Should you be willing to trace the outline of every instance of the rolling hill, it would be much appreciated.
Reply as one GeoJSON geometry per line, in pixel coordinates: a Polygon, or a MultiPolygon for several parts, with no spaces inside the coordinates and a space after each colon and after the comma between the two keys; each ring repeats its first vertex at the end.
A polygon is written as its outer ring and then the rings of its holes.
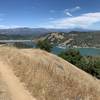
{"type": "MultiPolygon", "coordinates": [[[[62,59],[57,56],[38,49],[17,49],[13,47],[7,47],[3,46],[5,47],[0,47],[0,76],[1,74],[0,80],[4,82],[6,87],[5,91],[3,91],[1,88],[0,93],[0,97],[2,97],[4,92],[6,98],[7,99],[1,98],[0,99],[1,100],[35,100],[33,99],[38,100],[100,100],[100,81],[95,78],[91,76],[83,71],[79,69],[73,65],[62,59]],[[8,97],[10,98],[12,99],[8,99],[8,97]]],[[[0,87],[2,86],[0,83],[0,87]]]]}
{"type": "Polygon", "coordinates": [[[82,32],[76,31],[73,31],[65,33],[63,32],[53,32],[48,34],[42,35],[44,36],[39,37],[39,40],[43,40],[44,39],[48,40],[51,44],[62,46],[73,47],[95,47],[100,48],[100,38],[99,40],[100,36],[100,31],[96,31],[82,32]]]}

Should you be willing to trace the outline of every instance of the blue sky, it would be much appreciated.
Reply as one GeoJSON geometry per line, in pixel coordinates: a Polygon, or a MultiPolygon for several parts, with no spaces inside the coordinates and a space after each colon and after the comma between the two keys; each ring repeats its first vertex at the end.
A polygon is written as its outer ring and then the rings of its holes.
{"type": "Polygon", "coordinates": [[[99,30],[100,28],[100,0],[0,0],[0,28],[5,28],[22,27],[39,27],[44,28],[67,28],[65,29],[73,28],[77,28],[94,29],[99,30]]]}

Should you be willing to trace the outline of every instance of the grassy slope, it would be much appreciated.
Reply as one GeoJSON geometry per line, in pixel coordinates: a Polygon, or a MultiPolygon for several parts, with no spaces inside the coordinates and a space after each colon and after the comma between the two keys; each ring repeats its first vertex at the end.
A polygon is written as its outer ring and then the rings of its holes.
{"type": "Polygon", "coordinates": [[[0,100],[11,100],[11,98],[8,88],[7,84],[4,82],[1,76],[1,73],[0,76],[0,100]]]}
{"type": "Polygon", "coordinates": [[[18,77],[16,77],[16,76],[11,68],[11,67],[6,64],[4,64],[6,63],[1,60],[3,59],[0,59],[0,71],[2,79],[6,84],[9,92],[7,92],[11,95],[8,96],[6,94],[4,98],[3,96],[0,100],[9,100],[7,98],[10,96],[11,98],[11,100],[37,100],[35,99],[34,99],[30,93],[29,94],[29,90],[28,92],[20,81],[18,77]]]}
{"type": "Polygon", "coordinates": [[[17,77],[18,76],[22,82],[24,82],[26,87],[30,92],[33,96],[37,98],[37,100],[78,100],[100,100],[100,88],[99,81],[86,73],[77,68],[69,63],[58,57],[52,54],[50,54],[44,51],[32,49],[26,49],[28,50],[22,49],[18,50],[20,49],[5,47],[0,47],[0,57],[13,69],[17,77]]]}

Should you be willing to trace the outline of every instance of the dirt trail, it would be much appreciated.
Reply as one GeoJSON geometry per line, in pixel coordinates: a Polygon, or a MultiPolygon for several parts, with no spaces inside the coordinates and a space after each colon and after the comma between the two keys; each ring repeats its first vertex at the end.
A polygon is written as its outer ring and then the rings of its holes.
{"type": "Polygon", "coordinates": [[[7,84],[11,97],[12,100],[37,100],[35,99],[31,96],[27,90],[26,91],[22,83],[20,83],[19,79],[15,76],[11,68],[8,67],[10,66],[5,65],[3,62],[2,63],[0,59],[0,73],[4,82],[7,84]]]}

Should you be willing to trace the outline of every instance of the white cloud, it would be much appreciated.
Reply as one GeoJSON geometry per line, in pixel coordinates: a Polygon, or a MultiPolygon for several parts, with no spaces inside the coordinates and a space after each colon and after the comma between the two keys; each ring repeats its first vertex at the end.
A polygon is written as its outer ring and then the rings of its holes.
{"type": "Polygon", "coordinates": [[[95,24],[96,23],[100,23],[100,12],[95,12],[97,13],[89,13],[83,14],[81,15],[76,17],[64,18],[53,21],[50,22],[53,28],[56,28],[54,27],[59,28],[79,28],[77,27],[85,28],[89,28],[90,26],[95,24]]]}
{"type": "Polygon", "coordinates": [[[75,12],[81,9],[79,6],[76,6],[76,7],[69,9],[65,9],[64,12],[66,15],[71,16],[73,15],[71,13],[75,12]]]}
{"type": "Polygon", "coordinates": [[[77,7],[70,9],[70,12],[74,12],[81,9],[79,6],[75,6],[77,7]]]}
{"type": "Polygon", "coordinates": [[[73,15],[69,12],[65,12],[65,14],[71,17],[73,15]]]}

